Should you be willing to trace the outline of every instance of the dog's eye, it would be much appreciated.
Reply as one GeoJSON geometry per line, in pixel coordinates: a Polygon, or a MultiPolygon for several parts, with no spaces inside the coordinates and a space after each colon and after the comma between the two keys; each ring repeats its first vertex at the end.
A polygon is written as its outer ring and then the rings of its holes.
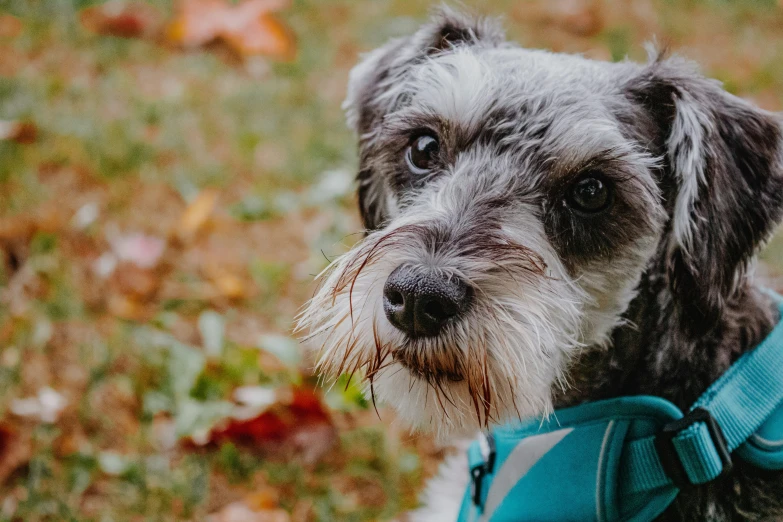
{"type": "Polygon", "coordinates": [[[439,143],[435,138],[429,135],[422,135],[415,139],[406,152],[406,159],[409,169],[416,174],[426,174],[432,169],[439,149],[439,143]]]}
{"type": "Polygon", "coordinates": [[[567,203],[574,209],[580,212],[592,214],[600,212],[608,208],[611,203],[611,188],[607,182],[600,177],[586,176],[576,182],[571,188],[567,197],[567,203]]]}

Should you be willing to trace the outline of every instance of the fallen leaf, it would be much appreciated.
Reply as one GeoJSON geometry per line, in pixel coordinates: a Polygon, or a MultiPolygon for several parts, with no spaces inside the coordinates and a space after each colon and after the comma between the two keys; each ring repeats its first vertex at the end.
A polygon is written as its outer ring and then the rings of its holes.
{"type": "Polygon", "coordinates": [[[246,406],[261,408],[265,409],[274,404],[278,399],[278,395],[276,389],[271,387],[257,386],[243,386],[234,390],[233,395],[235,401],[246,406]]]}
{"type": "Polygon", "coordinates": [[[205,353],[210,357],[217,358],[222,354],[223,350],[225,330],[225,320],[221,315],[212,310],[206,310],[199,315],[198,322],[198,327],[205,353]]]}
{"type": "Polygon", "coordinates": [[[13,427],[4,424],[0,424],[0,486],[17,469],[28,462],[32,455],[32,447],[29,440],[24,439],[13,427]]]}
{"type": "Polygon", "coordinates": [[[260,336],[258,343],[258,347],[263,350],[274,355],[279,360],[288,367],[293,368],[297,367],[301,361],[302,354],[298,342],[294,339],[288,336],[273,334],[265,334],[260,336]]]}
{"type": "Polygon", "coordinates": [[[80,14],[80,20],[83,26],[94,33],[128,38],[148,36],[157,32],[161,25],[161,17],[159,12],[151,5],[139,2],[126,2],[114,0],[103,4],[83,9],[80,14]]]}
{"type": "Polygon", "coordinates": [[[100,277],[104,279],[112,275],[116,268],[118,263],[117,257],[113,254],[109,252],[103,254],[93,262],[92,267],[93,271],[100,277]]]}
{"type": "Polygon", "coordinates": [[[256,491],[245,497],[244,501],[248,507],[255,511],[271,510],[279,507],[279,494],[277,490],[268,486],[266,487],[262,487],[256,491]]]}
{"type": "Polygon", "coordinates": [[[166,245],[165,241],[159,238],[138,233],[133,234],[117,236],[109,239],[114,253],[119,261],[127,261],[133,263],[141,268],[152,268],[157,264],[165,249],[166,245]]]}
{"type": "Polygon", "coordinates": [[[280,509],[266,510],[255,510],[243,502],[237,501],[224,506],[220,511],[207,516],[207,522],[290,522],[290,517],[285,511],[280,509]]]}
{"type": "Polygon", "coordinates": [[[71,221],[72,226],[78,230],[82,230],[88,227],[98,219],[100,211],[97,202],[90,202],[81,206],[74,215],[71,221]]]}
{"type": "Polygon", "coordinates": [[[49,387],[43,387],[38,391],[37,396],[12,400],[10,404],[10,411],[15,415],[22,417],[29,417],[36,418],[42,422],[51,424],[57,421],[61,413],[67,404],[67,400],[59,393],[55,390],[49,387]]]}
{"type": "Polygon", "coordinates": [[[337,169],[329,171],[323,173],[320,180],[307,191],[307,196],[308,202],[314,205],[322,205],[331,201],[345,197],[352,193],[354,180],[354,177],[350,171],[346,169],[337,169]]]}
{"type": "Polygon", "coordinates": [[[551,22],[566,31],[579,36],[587,37],[596,35],[602,30],[605,24],[600,2],[593,0],[554,0],[546,4],[547,8],[550,10],[551,22]]]}
{"type": "Polygon", "coordinates": [[[111,315],[124,319],[131,320],[141,320],[145,318],[145,308],[137,301],[127,296],[121,295],[112,295],[108,301],[108,310],[111,315]]]}
{"type": "Polygon", "coordinates": [[[221,295],[229,299],[240,299],[246,296],[246,283],[239,277],[231,273],[216,268],[210,270],[208,275],[216,288],[221,295]]]}
{"type": "Polygon", "coordinates": [[[157,274],[153,270],[145,269],[130,263],[121,263],[114,271],[112,279],[112,285],[115,290],[124,295],[136,301],[141,303],[150,301],[154,297],[161,285],[161,281],[157,274]]]}
{"type": "Polygon", "coordinates": [[[30,144],[36,141],[38,134],[38,129],[34,122],[27,121],[5,120],[0,120],[0,141],[12,141],[21,144],[30,144]]]}
{"type": "Polygon", "coordinates": [[[278,403],[266,409],[256,416],[243,419],[230,419],[224,426],[213,428],[208,441],[215,444],[220,444],[228,441],[260,449],[278,448],[281,444],[289,447],[299,454],[304,461],[312,463],[318,460],[330,450],[336,441],[336,430],[320,396],[313,389],[300,387],[292,389],[289,397],[282,393],[277,393],[278,403]]]}
{"type": "Polygon", "coordinates": [[[22,31],[23,27],[22,23],[18,18],[8,14],[0,14],[0,38],[16,38],[22,31]]]}
{"type": "Polygon", "coordinates": [[[218,193],[213,190],[204,190],[188,205],[181,218],[177,232],[179,238],[184,241],[191,240],[203,227],[214,210],[218,197],[218,193]]]}
{"type": "Polygon", "coordinates": [[[116,452],[110,451],[103,451],[98,456],[98,463],[101,470],[108,475],[114,476],[118,476],[125,472],[130,467],[132,463],[129,458],[116,452]]]}
{"type": "Polygon", "coordinates": [[[291,0],[247,0],[235,6],[224,0],[191,0],[179,3],[178,13],[168,28],[168,38],[174,43],[188,47],[198,47],[217,40],[223,40],[236,52],[241,56],[264,55],[286,60],[293,59],[296,51],[295,41],[290,29],[270,13],[289,7],[291,0]]]}

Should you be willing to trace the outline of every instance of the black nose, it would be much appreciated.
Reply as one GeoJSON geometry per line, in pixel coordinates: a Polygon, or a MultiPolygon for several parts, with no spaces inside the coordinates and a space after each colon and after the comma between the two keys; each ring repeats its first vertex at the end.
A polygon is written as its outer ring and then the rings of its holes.
{"type": "Polygon", "coordinates": [[[402,265],[392,272],[384,285],[384,311],[389,321],[397,328],[412,337],[424,337],[437,335],[445,324],[458,316],[468,308],[470,297],[470,289],[462,280],[455,276],[448,276],[416,269],[410,265],[402,265]]]}

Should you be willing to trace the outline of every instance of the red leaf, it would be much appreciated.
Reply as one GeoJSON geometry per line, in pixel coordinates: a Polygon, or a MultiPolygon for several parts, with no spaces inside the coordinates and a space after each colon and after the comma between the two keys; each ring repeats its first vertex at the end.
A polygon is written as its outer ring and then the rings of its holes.
{"type": "Polygon", "coordinates": [[[115,1],[111,1],[104,4],[87,8],[81,11],[80,20],[83,26],[94,33],[128,38],[145,36],[154,33],[160,25],[160,15],[152,6],[142,3],[115,1]]]}
{"type": "Polygon", "coordinates": [[[330,417],[321,399],[311,388],[297,388],[293,390],[290,402],[277,404],[255,417],[245,420],[232,419],[225,427],[213,429],[210,435],[210,442],[219,444],[227,441],[260,448],[271,445],[282,444],[290,444],[296,450],[304,453],[305,460],[315,461],[331,448],[335,440],[335,430],[330,417]]]}
{"type": "Polygon", "coordinates": [[[0,485],[18,468],[28,462],[32,455],[31,445],[15,430],[9,426],[0,424],[0,485]]]}

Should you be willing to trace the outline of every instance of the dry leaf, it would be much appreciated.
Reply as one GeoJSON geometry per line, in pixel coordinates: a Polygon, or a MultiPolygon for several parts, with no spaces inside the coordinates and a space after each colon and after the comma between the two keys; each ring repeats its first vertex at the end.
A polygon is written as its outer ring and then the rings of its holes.
{"type": "Polygon", "coordinates": [[[38,133],[38,127],[33,123],[28,121],[0,120],[0,141],[12,141],[21,144],[30,144],[36,141],[38,133]]]}
{"type": "Polygon", "coordinates": [[[32,455],[32,448],[29,440],[25,440],[15,429],[10,426],[4,424],[0,424],[0,486],[18,468],[28,462],[32,455]]]}
{"type": "Polygon", "coordinates": [[[578,36],[588,37],[596,35],[603,29],[605,22],[600,3],[595,0],[555,0],[546,4],[552,17],[552,22],[564,30],[578,36]]]}
{"type": "Polygon", "coordinates": [[[119,261],[126,261],[134,264],[140,268],[148,269],[156,266],[166,247],[166,242],[159,238],[136,233],[136,234],[123,235],[109,238],[114,253],[119,261]]]}
{"type": "Polygon", "coordinates": [[[202,228],[208,220],[214,209],[218,198],[218,192],[208,189],[201,192],[188,206],[181,217],[177,232],[179,238],[184,241],[192,239],[202,228]]]}
{"type": "Polygon", "coordinates": [[[94,33],[129,38],[153,35],[158,30],[161,24],[161,17],[159,12],[151,5],[139,2],[124,2],[115,0],[99,5],[87,8],[81,11],[80,20],[83,26],[94,33]]]}
{"type": "Polygon", "coordinates": [[[217,40],[223,40],[241,56],[264,55],[286,60],[293,59],[296,51],[295,40],[289,28],[270,13],[289,7],[290,0],[247,0],[235,6],[224,0],[193,0],[180,3],[178,13],[168,29],[168,38],[173,42],[186,47],[198,47],[217,40]]]}
{"type": "Polygon", "coordinates": [[[278,393],[278,403],[266,409],[254,417],[229,420],[225,426],[212,429],[207,442],[219,444],[228,441],[261,449],[286,446],[297,452],[305,462],[314,462],[318,460],[330,450],[336,441],[336,430],[321,398],[314,390],[307,388],[294,388],[290,394],[278,393]]]}
{"type": "Polygon", "coordinates": [[[118,292],[135,300],[141,302],[146,302],[152,299],[159,289],[162,282],[160,277],[155,271],[147,269],[143,269],[131,263],[122,263],[115,269],[112,279],[113,286],[118,292]]]}
{"type": "Polygon", "coordinates": [[[279,507],[279,494],[277,490],[268,486],[266,487],[262,487],[251,494],[245,497],[244,501],[248,507],[255,511],[272,510],[279,507]]]}
{"type": "Polygon", "coordinates": [[[22,417],[27,417],[36,418],[42,422],[47,423],[53,423],[57,421],[60,415],[67,404],[67,400],[59,393],[55,390],[49,387],[44,387],[38,390],[37,396],[12,400],[10,406],[10,411],[15,415],[22,417]]]}
{"type": "Polygon", "coordinates": [[[113,295],[109,298],[108,305],[108,311],[113,315],[122,319],[135,320],[141,320],[145,318],[145,309],[140,303],[124,295],[113,295]]]}
{"type": "Polygon", "coordinates": [[[266,510],[254,510],[246,504],[242,502],[234,502],[225,506],[219,511],[208,516],[207,522],[290,522],[290,516],[284,511],[280,509],[266,510]]]}
{"type": "Polygon", "coordinates": [[[0,38],[15,38],[20,34],[23,28],[22,23],[19,19],[9,14],[0,14],[0,38]]]}
{"type": "Polygon", "coordinates": [[[246,296],[246,284],[240,277],[220,269],[210,269],[209,276],[220,295],[229,299],[240,299],[246,296]]]}

